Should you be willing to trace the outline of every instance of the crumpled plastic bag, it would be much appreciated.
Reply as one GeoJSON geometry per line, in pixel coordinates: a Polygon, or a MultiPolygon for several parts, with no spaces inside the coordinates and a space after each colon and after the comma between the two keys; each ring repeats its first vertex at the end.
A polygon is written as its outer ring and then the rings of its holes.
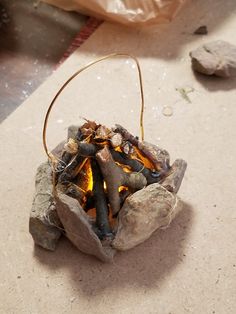
{"type": "Polygon", "coordinates": [[[128,25],[149,25],[161,23],[166,23],[171,21],[177,13],[186,0],[116,0],[90,0],[86,1],[82,0],[41,0],[43,1],[69,11],[76,11],[87,15],[96,17],[99,19],[115,22],[128,25]]]}

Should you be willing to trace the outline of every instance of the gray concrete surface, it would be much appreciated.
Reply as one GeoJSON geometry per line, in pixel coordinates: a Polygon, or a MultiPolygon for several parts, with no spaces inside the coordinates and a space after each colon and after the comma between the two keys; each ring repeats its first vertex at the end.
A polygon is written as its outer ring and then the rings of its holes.
{"type": "Polygon", "coordinates": [[[46,4],[38,1],[26,0],[2,0],[0,3],[0,34],[1,38],[0,49],[0,122],[4,119],[14,110],[55,70],[56,66],[71,43],[74,37],[85,23],[87,18],[85,16],[75,13],[69,13],[46,4]]]}

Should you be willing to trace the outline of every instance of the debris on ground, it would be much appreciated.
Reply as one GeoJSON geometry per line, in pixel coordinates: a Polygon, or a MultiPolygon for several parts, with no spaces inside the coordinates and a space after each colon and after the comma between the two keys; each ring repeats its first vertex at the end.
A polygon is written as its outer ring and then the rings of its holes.
{"type": "Polygon", "coordinates": [[[192,34],[197,35],[207,35],[208,34],[208,30],[206,25],[203,25],[199,27],[194,31],[194,33],[192,34]]]}
{"type": "Polygon", "coordinates": [[[165,116],[169,116],[168,117],[173,115],[173,111],[172,107],[168,106],[164,106],[162,110],[162,114],[165,116]]]}
{"type": "Polygon", "coordinates": [[[191,101],[188,95],[189,93],[194,92],[194,88],[190,87],[186,87],[188,88],[176,88],[176,92],[177,91],[179,92],[181,96],[186,102],[191,103],[191,101]]]}

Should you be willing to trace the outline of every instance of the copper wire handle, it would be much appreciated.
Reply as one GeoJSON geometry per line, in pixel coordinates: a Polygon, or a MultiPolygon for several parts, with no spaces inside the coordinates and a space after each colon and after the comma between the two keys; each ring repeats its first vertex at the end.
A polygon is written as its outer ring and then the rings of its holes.
{"type": "Polygon", "coordinates": [[[107,55],[89,63],[73,74],[62,86],[56,94],[53,99],[49,106],[44,120],[43,131],[43,146],[46,153],[49,159],[53,162],[53,158],[48,149],[46,138],[46,135],[49,116],[56,100],[61,93],[68,84],[79,74],[93,65],[107,59],[115,57],[128,57],[134,60],[136,64],[138,71],[139,78],[140,92],[141,100],[140,121],[140,129],[142,142],[144,139],[144,129],[143,125],[144,107],[144,96],[143,89],[142,76],[139,62],[138,62],[137,58],[131,55],[124,53],[113,53],[108,55],[107,55]]]}

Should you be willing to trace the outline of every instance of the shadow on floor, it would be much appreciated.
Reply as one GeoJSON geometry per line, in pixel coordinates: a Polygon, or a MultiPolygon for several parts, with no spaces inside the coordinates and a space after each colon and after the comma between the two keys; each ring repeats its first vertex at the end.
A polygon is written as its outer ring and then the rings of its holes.
{"type": "Polygon", "coordinates": [[[225,90],[223,91],[228,91],[236,88],[236,79],[235,77],[227,78],[222,78],[215,76],[208,76],[198,73],[194,72],[195,79],[207,90],[211,92],[215,92],[225,90]]]}
{"type": "Polygon", "coordinates": [[[193,223],[193,210],[188,204],[184,203],[182,211],[177,216],[168,229],[155,232],[149,240],[133,249],[129,251],[118,253],[115,257],[114,264],[105,264],[92,257],[79,252],[64,238],[60,243],[58,249],[54,252],[48,252],[38,247],[35,247],[34,256],[52,272],[59,267],[63,272],[69,273],[72,286],[77,289],[82,290],[85,295],[89,296],[96,295],[110,289],[121,289],[126,286],[139,286],[149,289],[153,287],[160,287],[183,261],[185,258],[185,248],[193,223]]]}

